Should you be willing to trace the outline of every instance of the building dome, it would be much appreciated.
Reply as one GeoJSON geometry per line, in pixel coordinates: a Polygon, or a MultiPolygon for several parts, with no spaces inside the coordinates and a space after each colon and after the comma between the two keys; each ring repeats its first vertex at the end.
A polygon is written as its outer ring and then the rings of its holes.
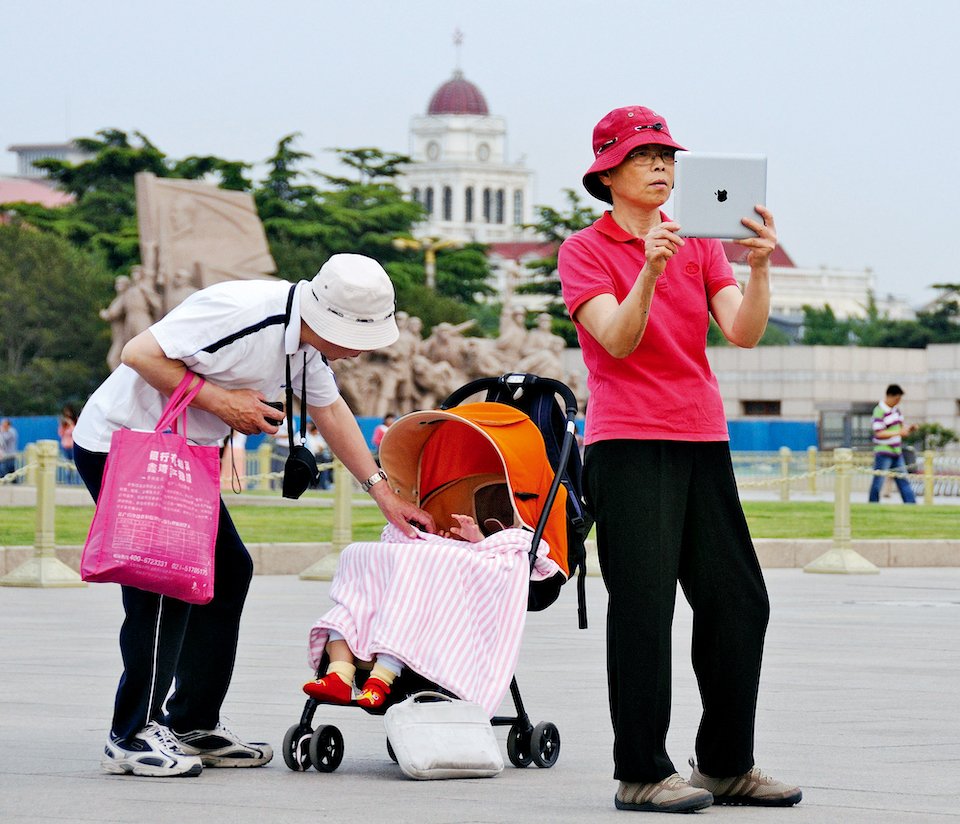
{"type": "Polygon", "coordinates": [[[445,115],[449,114],[466,115],[488,115],[489,111],[484,96],[476,85],[465,79],[461,71],[457,70],[451,79],[442,84],[433,95],[428,106],[427,115],[445,115]]]}

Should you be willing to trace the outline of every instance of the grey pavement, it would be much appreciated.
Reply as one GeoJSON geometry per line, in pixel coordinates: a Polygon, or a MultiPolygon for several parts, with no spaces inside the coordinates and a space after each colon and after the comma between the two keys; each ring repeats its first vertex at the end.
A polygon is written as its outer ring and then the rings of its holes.
{"type": "MultiPolygon", "coordinates": [[[[118,587],[98,584],[80,589],[0,589],[2,688],[0,692],[0,822],[151,822],[155,821],[312,822],[323,819],[398,822],[604,822],[639,815],[614,810],[610,728],[606,705],[603,632],[605,597],[600,579],[587,581],[590,629],[577,630],[575,586],[569,585],[553,608],[529,615],[517,677],[532,721],[554,721],[563,739],[559,760],[552,769],[508,767],[495,779],[418,782],[405,779],[386,754],[382,720],[350,708],[325,708],[314,721],[337,724],[345,738],[345,760],[334,774],[288,771],[279,754],[267,768],[207,770],[197,778],[159,779],[103,775],[98,766],[120,663],[116,641],[121,615],[118,587]]],[[[767,643],[758,713],[756,753],[759,766],[804,788],[804,801],[794,809],[712,808],[697,814],[702,821],[871,824],[960,821],[960,569],[897,569],[865,576],[811,575],[792,568],[766,570],[773,609],[767,643]]],[[[298,720],[305,700],[298,688],[308,676],[305,642],[309,625],[327,607],[328,584],[284,576],[256,575],[244,619],[234,681],[223,710],[231,725],[251,739],[270,740],[278,751],[284,731],[298,720]]],[[[681,597],[676,614],[673,723],[667,746],[683,774],[698,724],[699,700],[688,657],[691,617],[681,597]]]]}

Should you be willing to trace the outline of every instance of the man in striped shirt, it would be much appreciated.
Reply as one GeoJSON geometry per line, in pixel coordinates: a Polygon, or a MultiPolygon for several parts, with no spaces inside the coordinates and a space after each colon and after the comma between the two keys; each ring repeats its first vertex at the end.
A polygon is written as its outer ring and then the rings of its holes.
{"type": "MultiPolygon", "coordinates": [[[[892,384],[887,387],[884,399],[874,408],[872,421],[874,452],[874,471],[895,471],[901,473],[894,476],[904,503],[915,504],[915,495],[906,477],[907,469],[902,452],[902,437],[916,430],[916,425],[905,426],[903,416],[898,405],[904,393],[902,388],[897,384],[892,384]]],[[[869,502],[878,503],[885,476],[874,475],[869,494],[869,502]]]]}

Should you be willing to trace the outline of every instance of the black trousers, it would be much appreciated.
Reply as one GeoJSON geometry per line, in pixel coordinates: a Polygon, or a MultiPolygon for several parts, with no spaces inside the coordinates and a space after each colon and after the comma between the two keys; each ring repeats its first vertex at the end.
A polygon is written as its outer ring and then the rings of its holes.
{"type": "MultiPolygon", "coordinates": [[[[221,499],[215,558],[214,598],[207,605],[194,605],[127,586],[121,587],[125,617],[120,633],[120,647],[124,669],[116,696],[111,732],[124,739],[132,737],[150,721],[162,719],[164,703],[173,684],[175,690],[166,703],[166,723],[178,732],[215,728],[233,672],[241,614],[253,572],[253,563],[221,499]]],[[[95,500],[99,495],[107,454],[90,452],[75,446],[75,464],[80,475],[95,500]]]]}
{"type": "Polygon", "coordinates": [[[678,580],[693,611],[692,660],[704,708],[696,742],[697,761],[702,772],[715,777],[732,777],[752,768],[756,701],[769,604],[764,582],[740,503],[727,443],[617,440],[597,443],[586,447],[584,476],[586,501],[596,518],[599,561],[609,597],[607,623],[609,701],[615,737],[615,779],[643,783],[659,781],[676,771],[664,747],[671,713],[671,633],[678,580]]]}

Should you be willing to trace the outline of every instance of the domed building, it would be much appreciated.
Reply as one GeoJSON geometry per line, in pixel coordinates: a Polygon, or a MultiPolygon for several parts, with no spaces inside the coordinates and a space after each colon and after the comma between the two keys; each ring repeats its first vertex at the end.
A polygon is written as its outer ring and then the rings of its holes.
{"type": "Polygon", "coordinates": [[[506,125],[503,117],[491,115],[484,93],[458,69],[432,95],[425,115],[414,116],[411,121],[409,153],[414,162],[399,180],[400,185],[425,207],[429,218],[417,229],[420,234],[467,242],[495,243],[518,240],[525,236],[521,226],[531,220],[532,174],[521,162],[510,162],[507,156],[506,125]]]}

